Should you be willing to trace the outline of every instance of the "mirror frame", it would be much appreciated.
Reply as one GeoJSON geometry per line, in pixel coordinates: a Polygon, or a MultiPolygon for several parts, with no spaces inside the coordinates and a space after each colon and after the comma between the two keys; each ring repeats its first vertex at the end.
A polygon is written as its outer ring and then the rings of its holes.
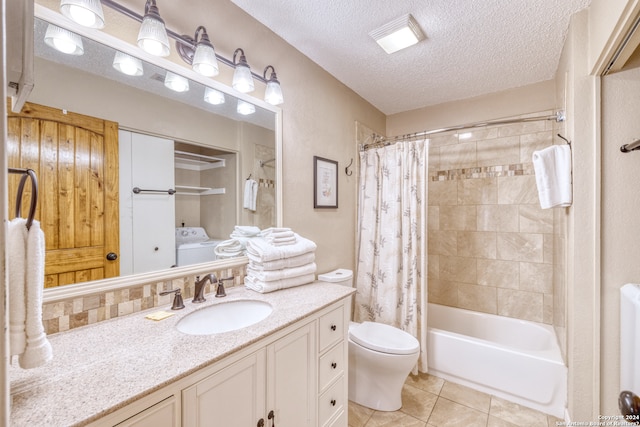
{"type": "MultiPolygon", "coordinates": [[[[282,226],[282,185],[283,181],[282,156],[283,149],[282,130],[282,108],[269,104],[262,100],[240,92],[213,79],[199,75],[188,67],[177,64],[167,59],[148,54],[136,46],[130,44],[116,37],[94,29],[82,27],[69,20],[60,14],[39,4],[34,4],[34,16],[87,38],[111,47],[199,83],[206,86],[211,87],[231,96],[247,101],[259,107],[275,113],[276,178],[276,226],[282,226]]],[[[49,303],[101,292],[120,289],[155,282],[175,279],[198,274],[208,271],[235,267],[247,264],[248,260],[246,256],[235,258],[227,259],[151,272],[85,282],[53,288],[44,288],[43,303],[49,303]]]]}

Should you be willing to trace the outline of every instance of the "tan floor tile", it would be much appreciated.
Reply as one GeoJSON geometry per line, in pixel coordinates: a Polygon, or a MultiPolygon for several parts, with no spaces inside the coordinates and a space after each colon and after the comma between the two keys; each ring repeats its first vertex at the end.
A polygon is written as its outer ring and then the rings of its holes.
{"type": "Polygon", "coordinates": [[[369,420],[366,425],[366,427],[425,427],[427,423],[401,412],[382,412],[376,411],[369,420]]]}
{"type": "Polygon", "coordinates": [[[516,425],[509,422],[493,416],[489,416],[487,427],[517,427],[516,425]]]}
{"type": "Polygon", "coordinates": [[[471,388],[450,382],[445,382],[445,383],[440,393],[440,396],[457,403],[480,411],[484,413],[489,413],[491,401],[491,396],[485,393],[471,389],[471,388]]]}
{"type": "Polygon", "coordinates": [[[409,385],[405,385],[402,390],[402,407],[400,411],[426,422],[429,418],[438,397],[434,394],[422,390],[409,385]]]}
{"type": "Polygon", "coordinates": [[[348,423],[349,427],[364,427],[371,416],[373,414],[374,410],[357,404],[353,402],[349,401],[348,408],[348,423]]]}
{"type": "Polygon", "coordinates": [[[430,375],[426,373],[419,373],[419,375],[409,375],[405,383],[406,384],[434,394],[439,395],[445,381],[443,379],[430,375]]]}
{"type": "Polygon", "coordinates": [[[542,413],[508,401],[496,397],[492,397],[491,402],[490,415],[509,422],[519,427],[543,427],[548,425],[547,419],[547,415],[542,413]]]}
{"type": "Polygon", "coordinates": [[[488,414],[479,411],[456,403],[441,397],[439,397],[428,421],[430,426],[439,427],[486,427],[487,424],[488,414]]]}
{"type": "Polygon", "coordinates": [[[547,417],[548,427],[555,427],[564,424],[564,420],[551,415],[547,415],[547,417]]]}

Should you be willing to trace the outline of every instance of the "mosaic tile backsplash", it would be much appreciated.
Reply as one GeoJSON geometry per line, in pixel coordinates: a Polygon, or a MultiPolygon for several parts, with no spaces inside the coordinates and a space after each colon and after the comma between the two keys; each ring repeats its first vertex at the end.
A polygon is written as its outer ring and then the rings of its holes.
{"type": "MultiPolygon", "coordinates": [[[[189,303],[194,293],[195,275],[178,279],[150,283],[61,301],[43,304],[43,322],[45,331],[48,335],[100,322],[106,320],[159,306],[165,306],[171,304],[174,294],[160,296],[159,293],[167,290],[180,288],[185,304],[189,303]]],[[[234,277],[233,282],[225,280],[225,287],[237,286],[244,284],[245,266],[208,271],[207,273],[215,273],[218,278],[234,277]]],[[[205,288],[205,295],[215,292],[215,288],[208,282],[205,288]]]]}

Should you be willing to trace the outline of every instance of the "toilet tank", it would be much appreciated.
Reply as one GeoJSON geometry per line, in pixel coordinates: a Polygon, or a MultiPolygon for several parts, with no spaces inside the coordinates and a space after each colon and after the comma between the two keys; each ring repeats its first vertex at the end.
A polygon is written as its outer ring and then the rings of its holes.
{"type": "Polygon", "coordinates": [[[326,273],[318,275],[318,280],[320,281],[333,283],[350,287],[354,286],[353,285],[353,274],[352,270],[344,269],[339,269],[326,273]]]}

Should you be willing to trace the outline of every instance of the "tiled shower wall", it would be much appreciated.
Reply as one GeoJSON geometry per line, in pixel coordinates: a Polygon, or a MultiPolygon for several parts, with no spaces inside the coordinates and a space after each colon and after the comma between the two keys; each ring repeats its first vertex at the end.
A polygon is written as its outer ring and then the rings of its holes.
{"type": "MultiPolygon", "coordinates": [[[[483,128],[467,133],[439,135],[431,139],[429,157],[429,237],[428,241],[429,261],[429,302],[526,320],[552,324],[554,319],[554,291],[553,287],[554,259],[554,211],[540,209],[531,157],[533,152],[553,144],[553,121],[538,121],[483,128]]],[[[553,114],[550,110],[535,115],[553,114]]]]}

